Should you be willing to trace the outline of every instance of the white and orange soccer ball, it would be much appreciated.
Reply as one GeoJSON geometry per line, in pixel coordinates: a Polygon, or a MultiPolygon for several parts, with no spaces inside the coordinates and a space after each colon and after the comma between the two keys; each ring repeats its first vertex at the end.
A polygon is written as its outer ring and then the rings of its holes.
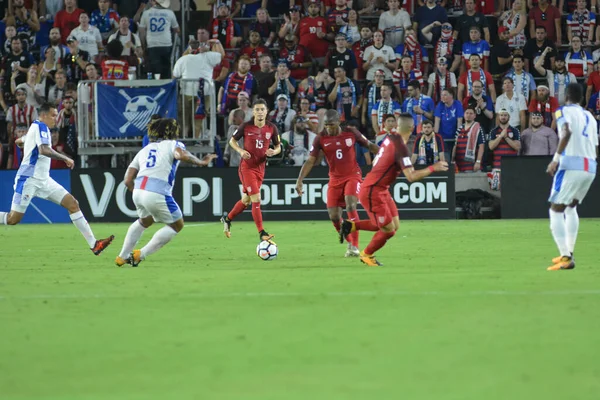
{"type": "Polygon", "coordinates": [[[270,241],[261,241],[257,247],[257,254],[262,260],[267,261],[271,261],[276,259],[278,254],[278,248],[276,244],[270,241]]]}

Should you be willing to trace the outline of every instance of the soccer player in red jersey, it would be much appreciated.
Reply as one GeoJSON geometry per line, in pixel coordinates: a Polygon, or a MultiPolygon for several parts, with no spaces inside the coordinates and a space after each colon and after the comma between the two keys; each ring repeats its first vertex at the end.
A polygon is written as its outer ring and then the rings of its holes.
{"type": "Polygon", "coordinates": [[[227,238],[231,237],[231,221],[245,210],[248,205],[252,205],[252,216],[258,230],[261,241],[273,239],[273,235],[268,234],[264,229],[262,220],[260,190],[264,177],[266,158],[279,154],[281,150],[279,134],[277,127],[267,120],[268,110],[266,100],[258,99],[253,106],[253,121],[242,123],[229,142],[232,149],[239,153],[242,159],[239,168],[239,175],[243,188],[242,199],[236,203],[231,211],[223,216],[220,221],[224,224],[224,233],[227,238]],[[243,138],[244,148],[239,147],[238,141],[243,138]],[[269,148],[272,141],[274,148],[269,148]]]}
{"type": "Polygon", "coordinates": [[[415,170],[411,162],[411,153],[405,144],[412,133],[414,128],[414,121],[412,115],[408,113],[401,113],[398,119],[398,133],[391,133],[382,143],[378,153],[374,160],[372,169],[366,176],[361,187],[359,198],[369,216],[368,220],[355,221],[347,220],[343,221],[339,234],[341,244],[347,235],[359,230],[376,231],[370,243],[360,254],[360,260],[368,266],[381,266],[374,255],[377,250],[383,247],[388,240],[395,235],[400,223],[397,206],[388,189],[402,171],[409,182],[418,181],[437,171],[448,171],[448,163],[441,161],[425,169],[415,170]]]}
{"type": "MultiPolygon", "coordinates": [[[[311,171],[320,152],[323,151],[329,166],[329,181],[327,193],[327,207],[330,219],[339,233],[341,224],[343,208],[346,208],[349,220],[353,221],[358,220],[357,203],[362,177],[361,170],[356,160],[355,142],[375,153],[379,150],[378,146],[368,141],[359,131],[352,127],[340,128],[340,114],[335,110],[329,110],[325,112],[324,121],[325,128],[314,140],[309,157],[301,169],[296,184],[296,190],[300,196],[303,192],[303,180],[311,171]]],[[[345,257],[359,256],[358,243],[358,232],[347,237],[349,244],[345,257]]]]}

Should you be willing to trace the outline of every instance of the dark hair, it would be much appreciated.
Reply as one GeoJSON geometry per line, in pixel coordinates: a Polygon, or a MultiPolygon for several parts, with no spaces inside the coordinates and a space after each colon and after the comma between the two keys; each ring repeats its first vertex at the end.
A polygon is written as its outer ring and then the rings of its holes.
{"type": "Polygon", "coordinates": [[[413,119],[413,115],[409,113],[405,112],[402,112],[404,113],[399,114],[398,119],[413,119]]]}
{"type": "Polygon", "coordinates": [[[508,80],[509,81],[514,85],[514,80],[510,77],[507,76],[502,79],[502,83],[503,83],[508,80]]]}
{"type": "Polygon", "coordinates": [[[421,89],[421,86],[418,80],[411,80],[408,84],[408,86],[413,88],[416,89],[421,89]]]}
{"type": "Polygon", "coordinates": [[[421,122],[422,127],[424,125],[429,125],[433,126],[433,124],[431,120],[427,119],[423,119],[422,124],[421,122]]]}
{"type": "Polygon", "coordinates": [[[469,110],[473,111],[476,115],[476,110],[474,106],[467,106],[464,110],[464,111],[469,110]]]}
{"type": "Polygon", "coordinates": [[[15,127],[17,129],[28,129],[28,128],[27,124],[23,123],[17,123],[15,127]]]}
{"type": "Polygon", "coordinates": [[[120,40],[118,39],[114,39],[106,44],[106,52],[109,57],[114,58],[120,58],[123,51],[124,47],[120,40]]]}
{"type": "Polygon", "coordinates": [[[384,123],[387,119],[392,118],[395,120],[396,118],[394,114],[386,114],[384,115],[383,116],[382,120],[384,123]]]}
{"type": "Polygon", "coordinates": [[[518,54],[513,56],[513,62],[516,59],[521,59],[519,60],[524,61],[524,57],[518,54]]]}
{"type": "Polygon", "coordinates": [[[576,104],[580,104],[583,97],[583,90],[580,84],[576,83],[571,83],[567,86],[565,90],[566,98],[572,103],[576,104]]]}
{"type": "Polygon", "coordinates": [[[385,81],[381,86],[380,88],[384,86],[385,86],[391,90],[393,91],[393,85],[389,83],[385,83],[385,81]]]}
{"type": "Polygon", "coordinates": [[[469,58],[470,58],[474,56],[479,57],[477,58],[481,59],[481,56],[477,53],[474,53],[470,54],[469,58]]]}
{"type": "Polygon", "coordinates": [[[252,106],[260,105],[264,105],[268,110],[268,105],[267,101],[261,98],[258,98],[253,104],[252,106]]]}
{"type": "Polygon", "coordinates": [[[159,118],[151,120],[148,126],[148,137],[153,141],[161,139],[172,140],[176,139],[179,135],[179,125],[175,119],[171,118],[159,118]]]}
{"type": "Polygon", "coordinates": [[[14,36],[11,40],[11,44],[16,40],[17,40],[22,43],[21,40],[21,38],[18,35],[14,36]]]}
{"type": "Polygon", "coordinates": [[[545,26],[539,25],[538,24],[535,28],[535,30],[541,29],[545,31],[546,31],[546,30],[545,26]]]}
{"type": "Polygon", "coordinates": [[[473,25],[469,28],[469,32],[473,30],[477,30],[481,35],[481,31],[479,27],[480,26],[474,25],[473,25]]]}
{"type": "Polygon", "coordinates": [[[52,109],[56,109],[56,107],[54,104],[46,102],[45,104],[44,102],[38,110],[38,114],[40,115],[44,114],[48,114],[52,109]]]}

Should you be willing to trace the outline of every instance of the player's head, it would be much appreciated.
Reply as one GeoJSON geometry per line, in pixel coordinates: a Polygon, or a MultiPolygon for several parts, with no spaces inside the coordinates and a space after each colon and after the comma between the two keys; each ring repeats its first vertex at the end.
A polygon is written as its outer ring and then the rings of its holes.
{"type": "Polygon", "coordinates": [[[398,118],[398,130],[400,134],[411,134],[414,130],[414,120],[412,114],[408,113],[401,113],[398,118]]]}
{"type": "Polygon", "coordinates": [[[148,136],[150,141],[170,140],[174,140],[178,138],[180,129],[179,125],[175,119],[171,118],[158,118],[151,121],[148,127],[148,136]]]}
{"type": "Polygon", "coordinates": [[[326,130],[329,135],[337,135],[340,130],[340,115],[336,110],[330,109],[325,112],[324,119],[324,125],[326,130]]]}
{"type": "Polygon", "coordinates": [[[38,118],[40,121],[47,125],[50,129],[56,127],[56,118],[58,114],[56,107],[50,103],[45,103],[39,108],[38,113],[39,117],[38,118]]]}
{"type": "Polygon", "coordinates": [[[430,137],[434,132],[433,128],[433,124],[430,120],[426,119],[422,121],[422,134],[428,137],[430,137]]]}
{"type": "Polygon", "coordinates": [[[470,123],[474,121],[476,116],[476,112],[475,108],[471,106],[472,107],[467,107],[464,111],[464,120],[466,123],[470,123]]]}
{"type": "Polygon", "coordinates": [[[581,85],[575,82],[576,83],[571,83],[567,86],[565,90],[566,96],[566,101],[572,104],[580,104],[583,97],[583,91],[581,85]]]}
{"type": "Polygon", "coordinates": [[[252,109],[253,109],[253,114],[256,122],[264,123],[265,122],[268,111],[267,103],[264,99],[260,98],[254,102],[252,109]]]}
{"type": "Polygon", "coordinates": [[[383,116],[383,120],[384,128],[388,131],[390,131],[395,128],[397,124],[395,115],[393,114],[387,114],[383,116]]]}

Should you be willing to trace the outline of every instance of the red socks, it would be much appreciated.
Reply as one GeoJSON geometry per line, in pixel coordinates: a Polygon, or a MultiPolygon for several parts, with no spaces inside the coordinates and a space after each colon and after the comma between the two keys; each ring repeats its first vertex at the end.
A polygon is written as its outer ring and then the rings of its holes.
{"type": "Polygon", "coordinates": [[[253,202],[251,203],[252,211],[252,216],[256,226],[258,230],[258,232],[262,232],[264,230],[262,217],[261,206],[260,202],[253,202]]]}
{"type": "Polygon", "coordinates": [[[362,220],[358,221],[355,221],[355,227],[358,232],[358,230],[369,231],[378,231],[379,229],[378,227],[369,220],[362,220]]]}
{"type": "MultiPolygon", "coordinates": [[[[358,247],[359,236],[358,229],[357,230],[353,232],[348,235],[349,242],[350,242],[352,246],[357,247],[358,247]]],[[[357,209],[353,211],[347,211],[347,215],[349,220],[354,222],[358,222],[359,218],[357,209]]]]}
{"type": "Polygon", "coordinates": [[[377,231],[371,241],[364,251],[365,253],[371,255],[384,246],[387,241],[388,240],[395,235],[396,231],[389,232],[377,231]]]}
{"type": "Polygon", "coordinates": [[[234,205],[233,209],[229,212],[228,216],[229,220],[233,220],[236,216],[240,214],[246,209],[246,205],[240,200],[234,205]]]}

